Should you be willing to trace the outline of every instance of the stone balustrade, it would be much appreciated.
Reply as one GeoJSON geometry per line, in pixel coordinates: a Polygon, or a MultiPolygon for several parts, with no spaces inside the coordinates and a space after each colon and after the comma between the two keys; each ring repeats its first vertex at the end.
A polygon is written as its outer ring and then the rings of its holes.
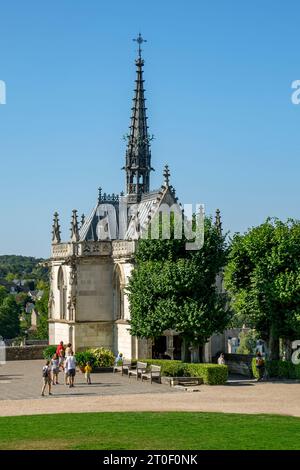
{"type": "Polygon", "coordinates": [[[136,244],[137,242],[133,240],[132,241],[120,240],[122,241],[117,240],[112,242],[112,254],[114,258],[125,257],[130,257],[135,253],[136,249],[136,244]]]}

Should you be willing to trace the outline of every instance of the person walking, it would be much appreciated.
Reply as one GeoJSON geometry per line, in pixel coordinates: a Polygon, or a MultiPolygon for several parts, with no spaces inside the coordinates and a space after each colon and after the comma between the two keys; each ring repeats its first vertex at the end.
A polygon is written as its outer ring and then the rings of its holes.
{"type": "Polygon", "coordinates": [[[59,359],[57,355],[58,354],[54,354],[51,360],[52,381],[52,384],[55,385],[59,383],[58,381],[59,365],[59,359]]]}
{"type": "Polygon", "coordinates": [[[71,355],[72,351],[72,347],[71,343],[68,343],[66,348],[65,351],[65,356],[67,356],[71,355]]]}
{"type": "Polygon", "coordinates": [[[258,377],[257,381],[262,381],[264,376],[265,368],[265,362],[260,351],[257,351],[256,354],[256,369],[258,373],[258,377]]]}
{"type": "Polygon", "coordinates": [[[74,380],[76,373],[76,359],[72,350],[70,351],[70,355],[66,356],[65,365],[65,366],[67,369],[67,375],[69,383],[69,388],[75,387],[74,386],[74,380]]]}
{"type": "Polygon", "coordinates": [[[66,359],[67,359],[65,356],[63,363],[64,379],[65,385],[69,385],[68,371],[66,359]]]}
{"type": "Polygon", "coordinates": [[[91,374],[92,368],[89,361],[88,363],[87,361],[87,363],[84,369],[85,373],[85,376],[87,384],[91,384],[91,380],[90,376],[91,374]]]}
{"type": "Polygon", "coordinates": [[[41,395],[44,396],[46,387],[48,384],[49,394],[50,395],[52,395],[51,390],[51,369],[50,362],[48,359],[42,369],[43,385],[41,395]]]}
{"type": "Polygon", "coordinates": [[[63,341],[61,341],[59,345],[58,345],[56,350],[56,354],[59,360],[59,368],[60,366],[63,370],[63,365],[65,354],[65,349],[63,341]]]}

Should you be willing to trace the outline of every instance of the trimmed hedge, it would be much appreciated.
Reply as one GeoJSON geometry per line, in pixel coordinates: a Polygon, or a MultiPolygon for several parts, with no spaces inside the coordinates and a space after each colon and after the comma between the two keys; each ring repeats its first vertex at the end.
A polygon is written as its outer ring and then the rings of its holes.
{"type": "Polygon", "coordinates": [[[185,370],[186,370],[185,366],[186,364],[178,360],[148,359],[139,359],[139,361],[147,363],[148,366],[152,365],[156,365],[161,366],[161,376],[176,377],[181,377],[185,376],[185,370]]]}
{"type": "Polygon", "coordinates": [[[146,362],[148,366],[153,365],[157,365],[161,366],[161,376],[178,377],[197,377],[202,378],[204,384],[213,385],[222,385],[226,383],[228,376],[228,367],[225,365],[212,364],[200,363],[184,363],[180,361],[176,360],[169,360],[147,359],[140,359],[141,362],[146,362]]]}
{"type": "MultiPolygon", "coordinates": [[[[289,361],[271,360],[265,360],[265,366],[267,373],[270,378],[279,378],[296,379],[300,379],[300,364],[296,365],[289,361]]],[[[256,360],[257,359],[253,358],[252,363],[252,371],[255,378],[258,378],[258,373],[256,367],[256,360]]]]}
{"type": "Polygon", "coordinates": [[[185,364],[187,373],[187,376],[198,377],[203,379],[204,384],[213,385],[223,385],[227,382],[228,376],[228,368],[226,365],[195,363],[189,363],[185,364]]]}

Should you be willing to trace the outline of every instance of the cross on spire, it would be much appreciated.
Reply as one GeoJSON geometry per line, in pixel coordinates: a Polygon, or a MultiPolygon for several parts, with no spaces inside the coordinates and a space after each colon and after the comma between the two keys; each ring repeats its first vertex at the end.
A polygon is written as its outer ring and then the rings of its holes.
{"type": "Polygon", "coordinates": [[[142,38],[141,33],[139,33],[138,37],[133,39],[133,41],[137,42],[138,44],[138,54],[140,59],[141,57],[141,51],[142,53],[141,44],[148,41],[142,38]]]}

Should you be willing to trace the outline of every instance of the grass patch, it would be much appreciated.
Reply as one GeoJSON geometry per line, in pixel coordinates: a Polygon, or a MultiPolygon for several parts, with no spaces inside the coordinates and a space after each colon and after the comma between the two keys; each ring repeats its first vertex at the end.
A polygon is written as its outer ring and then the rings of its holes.
{"type": "Polygon", "coordinates": [[[8,417],[0,417],[0,449],[74,449],[135,450],[139,449],[152,450],[216,450],[236,449],[293,450],[300,450],[300,418],[272,415],[254,415],[211,413],[177,412],[163,412],[159,413],[149,412],[108,412],[106,413],[81,413],[8,417]]]}

